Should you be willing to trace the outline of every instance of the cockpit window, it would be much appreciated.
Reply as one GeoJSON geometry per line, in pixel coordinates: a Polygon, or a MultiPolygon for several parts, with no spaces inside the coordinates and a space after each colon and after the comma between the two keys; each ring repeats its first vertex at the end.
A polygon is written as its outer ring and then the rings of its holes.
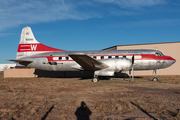
{"type": "Polygon", "coordinates": [[[163,56],[165,55],[161,52],[160,51],[161,56],[163,56]]]}
{"type": "Polygon", "coordinates": [[[156,52],[156,54],[155,52],[156,56],[163,56],[165,55],[161,52],[156,52]]]}

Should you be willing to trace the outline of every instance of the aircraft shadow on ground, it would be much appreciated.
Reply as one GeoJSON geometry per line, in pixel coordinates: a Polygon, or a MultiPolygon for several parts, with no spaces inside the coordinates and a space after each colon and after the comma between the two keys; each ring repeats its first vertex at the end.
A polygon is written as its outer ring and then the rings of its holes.
{"type": "MultiPolygon", "coordinates": [[[[40,70],[36,69],[34,73],[36,75],[39,77],[43,77],[58,78],[82,78],[79,80],[92,79],[94,75],[94,72],[92,71],[50,71],[40,70]]],[[[103,76],[105,77],[100,77],[100,80],[106,80],[110,78],[129,78],[129,75],[125,73],[115,73],[115,76],[111,77],[103,76]]],[[[135,76],[135,78],[143,78],[141,77],[135,76]]]]}
{"type": "Polygon", "coordinates": [[[36,75],[39,77],[44,77],[59,78],[92,78],[94,73],[95,72],[89,71],[52,71],[38,70],[36,69],[34,73],[36,75]]]}

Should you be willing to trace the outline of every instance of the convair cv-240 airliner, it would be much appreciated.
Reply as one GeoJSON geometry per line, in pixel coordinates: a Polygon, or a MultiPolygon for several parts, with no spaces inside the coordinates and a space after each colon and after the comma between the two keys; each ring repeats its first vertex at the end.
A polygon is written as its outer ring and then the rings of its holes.
{"type": "MultiPolygon", "coordinates": [[[[91,81],[96,82],[99,80],[98,76],[114,76],[115,72],[130,71],[139,70],[155,70],[166,68],[170,66],[176,62],[177,61],[173,58],[169,56],[165,56],[161,51],[157,50],[144,49],[124,50],[111,50],[89,51],[68,51],[49,47],[40,43],[36,40],[30,27],[26,26],[28,27],[23,28],[22,31],[20,40],[16,57],[16,59],[12,59],[8,61],[13,61],[20,64],[37,69],[51,71],[94,71],[94,77],[91,81]]],[[[154,81],[157,80],[156,74],[153,79],[154,81]]]]}

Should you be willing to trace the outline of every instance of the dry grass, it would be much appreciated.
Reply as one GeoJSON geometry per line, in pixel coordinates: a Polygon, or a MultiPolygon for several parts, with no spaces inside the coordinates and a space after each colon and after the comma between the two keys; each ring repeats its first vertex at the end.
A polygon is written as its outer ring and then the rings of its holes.
{"type": "Polygon", "coordinates": [[[120,119],[129,119],[135,120],[144,119],[148,120],[153,119],[168,119],[176,120],[180,119],[180,76],[158,76],[159,80],[158,82],[151,82],[152,76],[150,76],[135,78],[135,82],[126,81],[120,78],[111,80],[101,80],[100,83],[91,83],[91,79],[86,79],[82,80],[79,78],[2,78],[2,73],[0,73],[0,119],[5,120],[11,120],[15,119],[20,120],[30,120],[34,119],[49,120],[60,119],[77,120],[77,116],[79,118],[84,117],[85,120],[88,117],[93,120],[120,119]],[[83,100],[87,107],[80,107],[83,100]]]}

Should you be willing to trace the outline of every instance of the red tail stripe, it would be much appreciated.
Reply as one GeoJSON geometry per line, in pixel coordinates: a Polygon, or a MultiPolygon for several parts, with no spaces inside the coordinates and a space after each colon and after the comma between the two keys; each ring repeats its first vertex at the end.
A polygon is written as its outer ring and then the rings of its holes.
{"type": "Polygon", "coordinates": [[[19,44],[17,52],[31,52],[38,51],[36,52],[45,51],[66,51],[64,50],[58,49],[47,46],[40,43],[34,43],[30,44],[19,44]]]}

